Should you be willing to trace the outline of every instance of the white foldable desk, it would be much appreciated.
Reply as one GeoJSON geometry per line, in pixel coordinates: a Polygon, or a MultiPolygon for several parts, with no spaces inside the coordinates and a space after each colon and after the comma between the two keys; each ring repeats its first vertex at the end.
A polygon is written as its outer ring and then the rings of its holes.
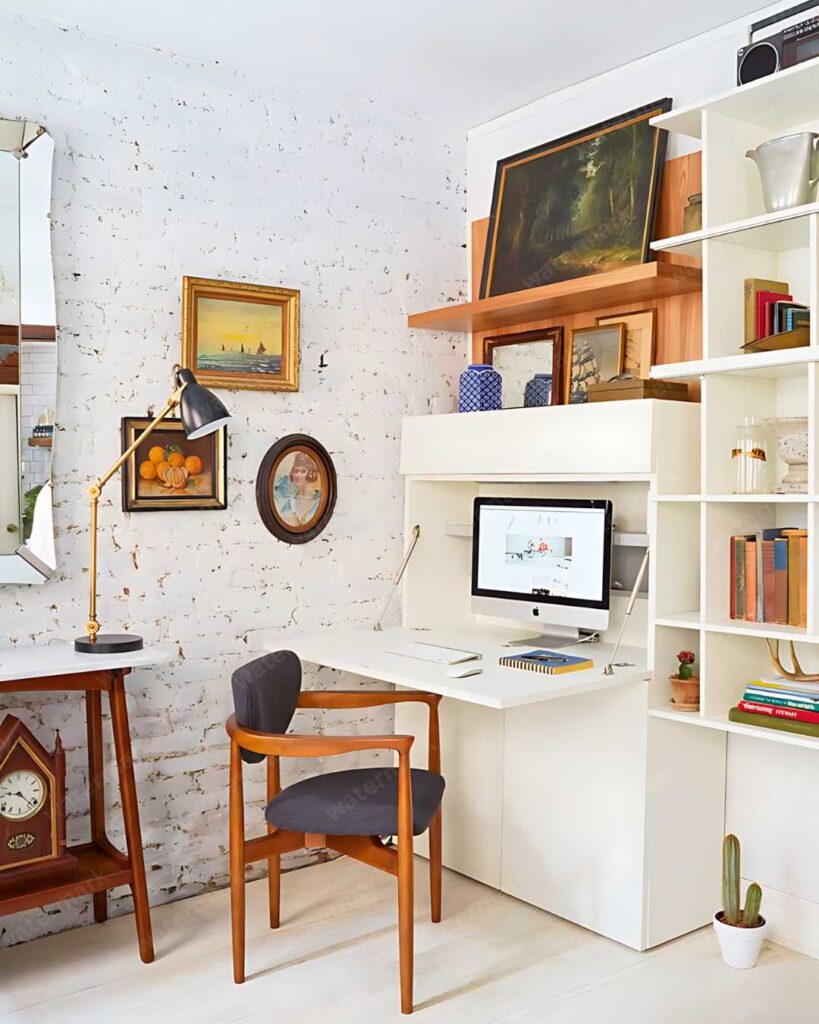
{"type": "MultiPolygon", "coordinates": [[[[564,654],[587,657],[595,663],[592,669],[554,675],[499,666],[499,657],[523,652],[534,647],[504,647],[505,641],[528,633],[491,628],[449,628],[415,629],[403,627],[392,627],[379,632],[368,630],[323,633],[288,639],[286,643],[303,661],[337,669],[379,681],[439,694],[447,698],[501,710],[649,679],[644,648],[620,647],[616,662],[629,664],[614,669],[614,676],[605,676],[602,671],[614,649],[611,644],[584,643],[565,649],[564,654]],[[468,664],[482,669],[480,674],[460,679],[447,677],[449,666],[390,652],[396,649],[411,650],[414,641],[481,653],[483,659],[468,664]]],[[[279,649],[283,644],[268,644],[268,649],[279,649]]]]}
{"type": "MultiPolygon", "coordinates": [[[[442,770],[447,782],[444,804],[444,864],[455,870],[639,949],[646,946],[642,908],[643,803],[641,790],[633,785],[633,765],[622,760],[622,745],[639,750],[641,727],[626,734],[623,723],[644,723],[648,677],[645,649],[621,646],[613,676],[602,674],[613,649],[611,644],[582,644],[565,650],[594,660],[593,669],[554,675],[499,666],[498,658],[527,648],[506,648],[503,641],[527,634],[482,627],[394,628],[382,631],[326,632],[266,644],[267,649],[290,648],[305,662],[348,672],[372,680],[441,694],[442,770]],[[414,640],[482,653],[482,673],[461,679],[448,678],[447,666],[388,652],[398,646],[406,650],[414,640]]],[[[426,708],[403,704],[396,709],[395,732],[415,734],[411,763],[426,766],[426,708]]],[[[424,837],[417,840],[418,852],[426,853],[424,837]]]]}

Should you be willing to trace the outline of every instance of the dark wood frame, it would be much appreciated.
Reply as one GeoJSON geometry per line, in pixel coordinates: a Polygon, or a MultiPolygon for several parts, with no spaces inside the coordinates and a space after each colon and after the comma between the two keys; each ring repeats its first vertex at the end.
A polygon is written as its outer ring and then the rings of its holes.
{"type": "Polygon", "coordinates": [[[482,363],[493,365],[494,352],[497,348],[524,343],[528,341],[552,341],[553,345],[551,406],[564,404],[568,399],[565,389],[564,363],[566,354],[563,326],[552,326],[515,333],[489,336],[484,337],[482,343],[482,363]]]}
{"type": "MultiPolygon", "coordinates": [[[[122,507],[124,512],[194,511],[223,510],[227,508],[227,426],[223,427],[204,438],[212,448],[213,482],[213,495],[185,495],[169,493],[167,497],[146,498],[137,496],[138,466],[137,468],[137,451],[122,465],[121,474],[122,507]]],[[[151,416],[137,417],[123,417],[121,421],[121,449],[124,453],[138,436],[153,421],[151,416]]],[[[160,423],[155,432],[159,434],[166,430],[180,433],[181,441],[186,440],[181,419],[169,417],[160,423]]],[[[144,443],[149,447],[156,443],[153,434],[144,443]]]]}
{"type": "Polygon", "coordinates": [[[154,952],[148,896],[124,682],[124,677],[130,668],[82,672],[0,681],[0,693],[69,691],[85,693],[87,726],[89,801],[91,842],[67,848],[69,853],[78,860],[76,877],[58,884],[50,884],[48,880],[22,881],[0,896],[0,917],[64,900],[92,894],[94,921],[107,921],[107,890],[126,885],[131,887],[140,957],[145,964],[154,961],[154,952]],[[106,835],[101,695],[105,691],[108,695],[119,782],[127,855],[113,845],[106,835]]]}
{"type": "MultiPolygon", "coordinates": [[[[398,914],[401,1012],[413,1012],[413,937],[414,933],[413,872],[413,823],[410,752],[415,737],[407,735],[334,736],[262,733],[240,727],[232,714],[225,725],[230,739],[230,797],[229,819],[231,908],[234,980],[238,984],[245,980],[245,869],[248,864],[267,858],[270,928],[280,926],[280,862],[281,854],[306,847],[328,847],[398,878],[398,914]],[[267,802],[281,791],[279,757],[323,758],[355,751],[392,749],[398,756],[397,846],[384,845],[378,836],[316,835],[267,826],[268,835],[250,840],[245,837],[241,748],[267,756],[267,802]]],[[[306,691],[299,695],[298,708],[343,709],[374,707],[405,702],[424,702],[429,709],[428,770],[440,773],[441,759],[438,707],[442,696],[420,691],[306,691]]],[[[440,807],[429,827],[429,857],[432,922],[441,921],[442,865],[442,813],[440,807]]]]}
{"type": "MultiPolygon", "coordinates": [[[[499,293],[491,293],[491,282],[501,215],[506,173],[509,168],[550,154],[588,140],[612,130],[624,127],[631,123],[658,115],[671,109],[672,102],[670,98],[664,98],[567,135],[497,161],[487,239],[479,295],[481,299],[501,294],[512,294],[517,290],[499,293]]],[[[648,262],[651,256],[650,245],[653,235],[660,181],[667,143],[667,132],[657,128],[656,134],[647,208],[643,234],[642,264],[648,262]]],[[[523,284],[519,291],[529,290],[523,284]]]]}
{"type": "Polygon", "coordinates": [[[256,499],[259,512],[265,527],[280,540],[292,544],[306,543],[314,539],[325,529],[333,514],[337,496],[337,480],[335,468],[331,457],[323,445],[310,436],[303,434],[291,434],[274,443],[263,458],[257,475],[256,486],[256,499]],[[321,467],[325,474],[328,485],[328,496],[316,520],[301,527],[290,527],[278,516],[271,490],[277,465],[294,449],[306,449],[308,453],[321,467]]]}

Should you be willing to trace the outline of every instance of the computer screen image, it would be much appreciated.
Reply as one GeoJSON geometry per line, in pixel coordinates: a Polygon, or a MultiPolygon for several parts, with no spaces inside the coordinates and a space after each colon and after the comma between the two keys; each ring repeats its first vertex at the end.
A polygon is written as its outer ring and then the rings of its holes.
{"type": "Polygon", "coordinates": [[[612,507],[608,500],[477,498],[474,505],[472,584],[473,610],[486,614],[540,620],[544,626],[548,624],[599,629],[607,626],[610,591],[612,507]]]}

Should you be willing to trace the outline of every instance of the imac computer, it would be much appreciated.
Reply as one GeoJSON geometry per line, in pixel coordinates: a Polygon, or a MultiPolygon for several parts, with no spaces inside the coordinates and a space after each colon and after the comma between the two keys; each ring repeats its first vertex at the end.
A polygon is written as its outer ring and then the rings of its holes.
{"type": "Polygon", "coordinates": [[[541,498],[482,498],[475,498],[472,561],[472,610],[479,614],[525,620],[538,626],[541,634],[520,642],[557,648],[578,641],[581,629],[595,633],[606,629],[609,621],[612,529],[612,502],[605,500],[580,500],[541,498]]]}

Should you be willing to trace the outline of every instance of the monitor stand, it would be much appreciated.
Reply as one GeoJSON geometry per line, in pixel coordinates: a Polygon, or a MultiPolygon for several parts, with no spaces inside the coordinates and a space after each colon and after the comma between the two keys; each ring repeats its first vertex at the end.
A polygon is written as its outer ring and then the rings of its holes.
{"type": "MultiPolygon", "coordinates": [[[[553,649],[559,649],[577,644],[581,641],[581,632],[578,628],[551,625],[547,627],[549,631],[541,634],[507,641],[503,646],[507,647],[529,647],[553,649]]],[[[583,639],[588,636],[595,636],[593,632],[583,634],[583,639]]]]}

